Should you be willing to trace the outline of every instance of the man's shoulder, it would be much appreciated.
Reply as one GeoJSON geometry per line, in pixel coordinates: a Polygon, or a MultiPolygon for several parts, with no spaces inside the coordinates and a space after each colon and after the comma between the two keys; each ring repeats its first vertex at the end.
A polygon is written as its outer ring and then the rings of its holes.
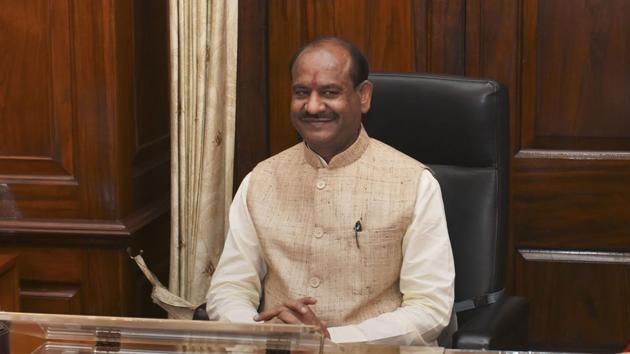
{"type": "Polygon", "coordinates": [[[276,169],[284,165],[298,164],[302,163],[303,157],[303,143],[299,143],[278,153],[260,162],[254,167],[253,172],[267,171],[276,169]]]}

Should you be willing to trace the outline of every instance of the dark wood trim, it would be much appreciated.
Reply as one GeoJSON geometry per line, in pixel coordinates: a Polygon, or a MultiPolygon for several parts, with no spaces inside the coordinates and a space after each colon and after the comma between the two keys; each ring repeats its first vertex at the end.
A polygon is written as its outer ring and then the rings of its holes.
{"type": "Polygon", "coordinates": [[[427,33],[426,31],[429,53],[428,51],[427,70],[433,73],[440,73],[456,75],[464,75],[466,71],[466,5],[464,1],[458,1],[453,0],[445,2],[432,1],[428,6],[429,11],[427,33]]]}
{"type": "Polygon", "coordinates": [[[75,288],[61,289],[50,289],[28,288],[22,288],[20,291],[20,297],[46,298],[50,298],[69,299],[75,298],[79,290],[76,286],[75,288]]]}
{"type": "Polygon", "coordinates": [[[138,146],[133,158],[134,162],[132,177],[136,178],[162,165],[170,163],[170,153],[164,153],[170,150],[170,134],[161,137],[148,143],[138,146]]]}
{"type": "Polygon", "coordinates": [[[431,23],[428,0],[415,0],[412,2],[413,12],[413,17],[412,17],[414,33],[415,70],[417,72],[424,72],[428,71],[429,64],[430,60],[429,56],[430,44],[428,40],[430,32],[430,23],[431,23]]]}
{"type": "Polygon", "coordinates": [[[17,256],[12,254],[1,254],[0,252],[0,275],[2,275],[11,270],[15,267],[17,256]]]}
{"type": "Polygon", "coordinates": [[[526,261],[545,262],[587,263],[604,264],[619,264],[630,265],[630,253],[624,252],[603,252],[581,251],[553,250],[519,249],[518,252],[526,261]]]}
{"type": "Polygon", "coordinates": [[[149,223],[170,210],[170,204],[168,199],[164,199],[159,202],[138,210],[129,217],[122,220],[39,220],[32,219],[8,220],[0,220],[0,235],[0,239],[18,233],[41,234],[44,236],[55,237],[59,234],[71,236],[90,235],[103,235],[108,237],[117,236],[130,236],[138,230],[149,223]],[[1,233],[7,233],[6,236],[1,233]]]}
{"type": "Polygon", "coordinates": [[[536,99],[537,85],[536,81],[537,69],[537,35],[538,5],[537,1],[526,1],[521,5],[522,21],[521,32],[522,34],[520,42],[522,56],[521,59],[522,64],[519,72],[522,78],[521,85],[521,93],[518,97],[522,100],[520,108],[520,115],[518,118],[518,130],[519,134],[513,136],[514,141],[513,145],[517,145],[517,151],[523,148],[531,147],[534,141],[535,117],[538,107],[538,103],[536,99]]]}
{"type": "Polygon", "coordinates": [[[269,129],[268,78],[267,11],[267,2],[263,0],[240,0],[239,5],[238,42],[236,103],[236,128],[233,190],[236,191],[242,180],[255,166],[259,162],[268,157],[270,153],[269,129]]]}
{"type": "Polygon", "coordinates": [[[532,149],[525,149],[518,152],[515,156],[516,159],[552,159],[575,160],[630,160],[630,152],[622,151],[588,151],[566,150],[554,150],[532,149]]]}
{"type": "Polygon", "coordinates": [[[20,311],[19,280],[18,263],[16,254],[4,254],[0,253],[0,311],[11,311],[16,312],[20,311]]]}
{"type": "Polygon", "coordinates": [[[70,175],[62,176],[40,175],[35,175],[31,174],[27,175],[18,175],[14,174],[10,175],[0,175],[0,185],[5,184],[1,182],[8,182],[13,185],[14,184],[28,184],[55,185],[78,186],[79,184],[75,177],[70,175]]]}

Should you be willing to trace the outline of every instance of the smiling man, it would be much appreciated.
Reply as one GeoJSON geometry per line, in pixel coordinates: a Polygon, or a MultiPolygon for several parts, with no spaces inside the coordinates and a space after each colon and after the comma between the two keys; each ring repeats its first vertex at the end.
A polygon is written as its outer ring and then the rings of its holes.
{"type": "Polygon", "coordinates": [[[437,337],[449,321],[453,303],[454,268],[439,185],[424,165],[367,135],[361,124],[362,114],[369,111],[373,87],[369,80],[367,59],[351,44],[337,37],[325,37],[308,44],[296,53],[290,67],[292,80],[291,121],[305,141],[262,162],[243,180],[230,211],[230,226],[224,250],[209,288],[207,309],[211,319],[244,322],[269,321],[318,325],[324,334],[336,342],[384,342],[402,344],[434,345],[437,337]]]}
{"type": "MultiPolygon", "coordinates": [[[[291,72],[293,80],[292,91],[291,114],[292,123],[309,147],[327,162],[334,156],[345,150],[356,141],[360,133],[362,113],[369,111],[372,92],[372,84],[366,78],[360,78],[359,73],[354,67],[350,50],[341,45],[323,44],[319,46],[307,47],[296,58],[292,66],[291,72]]],[[[357,65],[367,67],[367,63],[357,65]]]]}

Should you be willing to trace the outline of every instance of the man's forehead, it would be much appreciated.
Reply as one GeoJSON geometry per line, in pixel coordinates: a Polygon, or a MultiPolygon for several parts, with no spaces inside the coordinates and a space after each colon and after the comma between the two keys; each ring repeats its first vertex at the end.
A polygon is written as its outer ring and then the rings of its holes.
{"type": "Polygon", "coordinates": [[[338,75],[342,72],[349,74],[350,60],[349,54],[346,49],[337,45],[327,44],[305,49],[298,57],[295,63],[293,74],[295,80],[297,76],[318,77],[323,77],[328,73],[338,75]]]}
{"type": "Polygon", "coordinates": [[[300,78],[296,78],[293,82],[291,87],[295,88],[307,87],[314,88],[342,87],[343,87],[343,83],[337,78],[333,78],[333,79],[325,77],[315,76],[315,75],[309,78],[304,76],[300,78]]]}

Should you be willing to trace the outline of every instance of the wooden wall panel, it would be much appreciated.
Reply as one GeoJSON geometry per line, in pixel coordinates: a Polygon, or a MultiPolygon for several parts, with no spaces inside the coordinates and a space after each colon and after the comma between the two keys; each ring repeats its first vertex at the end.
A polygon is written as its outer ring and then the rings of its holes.
{"type": "Polygon", "coordinates": [[[77,191],[74,152],[76,141],[73,131],[71,72],[71,50],[69,37],[71,30],[69,5],[67,1],[60,1],[54,10],[47,6],[47,2],[39,1],[2,4],[0,46],[5,49],[0,57],[0,80],[2,87],[0,94],[0,129],[3,133],[0,142],[0,183],[7,182],[0,191],[4,196],[0,197],[6,217],[20,217],[24,215],[43,216],[33,201],[38,199],[49,200],[54,210],[63,215],[75,212],[77,208],[76,197],[77,191]],[[28,193],[23,193],[23,189],[29,189],[28,193]],[[38,184],[29,188],[30,183],[38,184]],[[22,195],[17,200],[15,194],[22,195]]]}
{"type": "Polygon", "coordinates": [[[119,315],[127,312],[126,306],[130,301],[130,295],[123,287],[124,282],[120,279],[120,274],[124,273],[122,267],[128,267],[128,258],[123,259],[124,252],[120,252],[114,249],[100,249],[87,246],[79,247],[69,247],[65,245],[49,245],[45,247],[22,241],[17,243],[4,239],[2,251],[20,255],[18,259],[21,287],[20,294],[22,310],[28,312],[62,313],[75,314],[104,314],[119,315]]]}
{"type": "Polygon", "coordinates": [[[17,258],[15,254],[0,254],[0,311],[16,312],[20,311],[19,280],[19,274],[16,259],[17,258]]]}
{"type": "Polygon", "coordinates": [[[268,116],[270,153],[274,154],[291,146],[297,141],[297,134],[289,121],[290,85],[290,79],[288,65],[294,51],[302,45],[303,37],[307,27],[303,14],[304,2],[289,0],[287,1],[268,1],[268,24],[269,28],[268,43],[269,52],[268,73],[268,90],[269,109],[268,116]]]}
{"type": "Polygon", "coordinates": [[[168,214],[164,214],[158,218],[141,227],[131,235],[123,236],[114,242],[111,235],[102,235],[98,238],[92,235],[79,234],[73,237],[61,234],[59,238],[52,238],[48,235],[32,234],[20,234],[18,238],[0,233],[0,252],[19,255],[17,261],[22,289],[21,295],[23,312],[40,312],[41,306],[51,306],[55,308],[45,312],[70,311],[62,313],[71,313],[97,315],[119,315],[164,317],[165,313],[150,301],[151,286],[128,255],[125,248],[130,247],[132,252],[144,251],[144,258],[147,264],[163,283],[168,283],[169,263],[169,236],[170,218],[168,214]]]}
{"type": "Polygon", "coordinates": [[[3,55],[2,74],[11,85],[6,88],[12,94],[3,98],[3,128],[11,138],[2,140],[2,180],[7,182],[7,192],[12,194],[20,219],[45,218],[105,218],[104,210],[111,209],[111,204],[102,201],[111,199],[113,192],[109,183],[99,183],[112,168],[107,165],[113,159],[107,154],[99,154],[97,150],[107,144],[92,144],[99,141],[98,137],[90,134],[111,132],[111,127],[98,128],[107,121],[108,109],[90,104],[105,101],[103,86],[106,82],[103,75],[97,84],[90,80],[92,74],[102,72],[102,47],[92,47],[99,40],[83,38],[88,34],[99,34],[91,26],[100,24],[96,2],[88,4],[89,8],[73,7],[66,1],[60,1],[51,7],[47,1],[3,3],[2,23],[6,25],[3,47],[17,50],[5,50],[10,55],[3,55]],[[105,164],[103,168],[82,164],[72,164],[77,157],[84,162],[94,158],[93,164],[105,164]],[[81,195],[90,193],[92,198],[82,198],[81,195]],[[43,205],[38,201],[51,201],[43,205]],[[98,170],[100,174],[96,176],[94,170],[98,170]],[[34,146],[38,151],[31,151],[34,146]]]}
{"type": "Polygon", "coordinates": [[[140,279],[125,250],[131,244],[136,251],[146,247],[155,251],[150,257],[164,281],[164,263],[168,268],[168,257],[162,257],[169,246],[168,222],[170,179],[168,32],[168,0],[28,1],[0,1],[0,44],[2,51],[0,60],[0,252],[10,251],[19,255],[22,285],[27,286],[24,296],[24,310],[32,311],[49,305],[58,311],[106,315],[143,314],[142,304],[150,301],[147,293],[142,301],[137,300],[132,283],[140,279]]]}
{"type": "Polygon", "coordinates": [[[23,308],[29,312],[40,313],[69,314],[77,315],[82,313],[81,310],[80,289],[72,286],[55,286],[51,287],[44,285],[31,287],[23,286],[20,292],[22,304],[23,308]]]}
{"type": "Polygon", "coordinates": [[[83,274],[82,275],[81,293],[85,298],[91,300],[83,302],[82,311],[85,314],[95,315],[100,314],[130,314],[131,310],[129,307],[133,295],[130,291],[132,286],[131,281],[132,276],[131,269],[131,263],[129,257],[126,253],[116,249],[102,249],[89,248],[83,250],[84,262],[81,269],[83,274]],[[112,301],[118,297],[121,301],[112,301]]]}
{"type": "MultiPolygon", "coordinates": [[[[348,15],[341,13],[337,13],[340,23],[348,27],[359,26],[367,26],[368,34],[367,38],[358,38],[348,37],[347,39],[354,42],[367,55],[372,71],[415,71],[414,29],[412,5],[411,1],[402,1],[394,2],[381,0],[368,3],[366,18],[356,18],[357,23],[347,22],[348,15]]],[[[343,27],[333,34],[344,35],[343,27]]]]}
{"type": "Polygon", "coordinates": [[[520,110],[514,118],[516,128],[512,196],[512,224],[514,249],[512,280],[513,291],[532,299],[530,319],[530,341],[533,348],[556,349],[620,350],[630,337],[630,314],[627,305],[630,240],[630,214],[627,207],[630,194],[628,183],[630,168],[630,106],[622,97],[628,97],[630,83],[627,62],[630,57],[630,28],[626,25],[630,16],[630,8],[626,1],[583,1],[579,3],[561,0],[539,1],[523,1],[520,23],[522,36],[522,60],[520,86],[520,110]],[[532,254],[545,254],[543,258],[531,258],[532,254]],[[604,252],[593,259],[593,252],[604,252]]]}
{"type": "Polygon", "coordinates": [[[19,229],[66,232],[69,228],[60,220],[81,220],[95,232],[107,231],[110,224],[133,217],[133,213],[150,203],[163,205],[169,188],[169,133],[167,0],[146,2],[107,1],[99,2],[80,2],[71,6],[66,0],[52,4],[46,1],[8,2],[3,7],[3,48],[11,48],[1,57],[2,81],[8,83],[1,98],[2,119],[0,125],[7,139],[0,140],[0,177],[3,211],[7,218],[16,220],[8,224],[0,219],[0,229],[12,230],[19,229]]]}
{"type": "Polygon", "coordinates": [[[609,250],[630,251],[630,241],[628,237],[630,214],[628,203],[630,199],[630,161],[609,159],[605,155],[585,154],[581,158],[576,154],[571,154],[569,160],[560,154],[555,158],[548,152],[541,156],[533,152],[523,152],[515,159],[513,191],[514,195],[513,212],[514,233],[518,240],[519,247],[533,247],[555,249],[609,250]],[[589,156],[596,158],[589,160],[589,156]]]}
{"type": "Polygon", "coordinates": [[[135,88],[135,112],[137,116],[137,126],[134,139],[137,149],[169,136],[170,130],[169,107],[170,103],[169,58],[169,40],[168,1],[162,0],[135,0],[133,13],[134,25],[134,69],[132,78],[135,88]]]}
{"type": "Polygon", "coordinates": [[[111,3],[95,1],[97,2],[75,2],[71,16],[74,54],[74,75],[75,105],[73,109],[75,113],[77,135],[79,140],[74,150],[78,160],[82,162],[80,171],[81,179],[80,208],[77,212],[77,218],[111,219],[116,217],[117,198],[114,170],[117,156],[114,151],[115,105],[116,82],[114,48],[113,36],[115,23],[114,15],[108,7],[111,3]]]}
{"type": "MultiPolygon", "coordinates": [[[[429,16],[428,22],[429,26],[426,30],[426,36],[429,41],[429,47],[427,51],[428,59],[426,70],[435,73],[445,73],[453,75],[464,75],[466,72],[465,62],[466,40],[465,34],[466,16],[466,1],[460,0],[454,1],[425,1],[427,7],[426,12],[429,16]]],[[[423,32],[416,32],[417,37],[422,37],[423,32]]]]}
{"type": "Polygon", "coordinates": [[[532,347],[554,350],[585,352],[585,351],[618,352],[626,345],[630,328],[630,304],[627,300],[630,293],[630,269],[627,256],[605,253],[585,255],[581,252],[575,252],[557,260],[558,251],[535,256],[525,251],[517,257],[517,279],[519,293],[529,298],[532,311],[530,334],[532,347]]]}
{"type": "Polygon", "coordinates": [[[149,204],[159,204],[165,196],[163,191],[170,189],[170,118],[169,41],[168,0],[134,0],[133,5],[133,71],[128,78],[131,85],[134,89],[133,113],[135,126],[130,127],[129,131],[135,133],[129,140],[133,142],[130,148],[133,152],[131,176],[127,177],[132,179],[131,191],[120,193],[132,199],[128,202],[133,209],[149,204]]]}
{"type": "Polygon", "coordinates": [[[512,151],[517,151],[515,138],[517,135],[515,130],[518,126],[515,122],[519,115],[521,89],[520,84],[520,39],[521,7],[519,1],[485,0],[477,2],[467,2],[466,34],[467,38],[466,47],[466,75],[474,77],[482,77],[494,79],[507,87],[509,100],[510,126],[513,131],[512,140],[512,151]]]}
{"type": "Polygon", "coordinates": [[[80,283],[82,278],[82,270],[83,257],[81,253],[74,249],[69,249],[64,247],[54,246],[43,249],[33,247],[19,248],[3,248],[3,252],[6,251],[19,254],[18,263],[21,278],[27,281],[45,283],[50,283],[62,281],[69,283],[80,283]]]}
{"type": "Polygon", "coordinates": [[[267,71],[267,4],[261,0],[240,0],[239,4],[237,82],[236,123],[234,182],[234,191],[236,191],[242,180],[255,166],[259,162],[269,156],[270,146],[269,141],[268,106],[267,92],[268,88],[267,71]]]}
{"type": "Polygon", "coordinates": [[[1,58],[3,88],[0,106],[2,109],[0,127],[4,133],[0,149],[5,164],[7,158],[23,159],[52,159],[57,156],[60,143],[58,135],[69,132],[57,130],[68,128],[62,121],[70,121],[71,115],[67,102],[70,94],[70,79],[69,62],[70,50],[68,38],[70,27],[67,1],[61,1],[53,12],[44,0],[35,2],[23,2],[10,6],[0,3],[4,10],[1,15],[2,33],[0,44],[3,48],[16,48],[5,52],[1,58]],[[29,21],[18,22],[11,21],[15,18],[25,18],[29,21]],[[26,119],[32,127],[21,124],[26,119]],[[22,144],[27,139],[30,144],[22,144]]]}
{"type": "Polygon", "coordinates": [[[525,65],[528,75],[524,77],[524,85],[529,85],[537,88],[534,95],[525,96],[523,104],[531,109],[523,117],[526,137],[523,148],[579,150],[630,150],[630,122],[626,100],[630,95],[630,69],[627,64],[630,60],[630,30],[627,24],[630,12],[627,1],[589,1],[576,4],[570,1],[553,0],[555,1],[526,2],[525,15],[537,19],[536,23],[529,23],[525,28],[524,46],[527,61],[525,65]]]}

